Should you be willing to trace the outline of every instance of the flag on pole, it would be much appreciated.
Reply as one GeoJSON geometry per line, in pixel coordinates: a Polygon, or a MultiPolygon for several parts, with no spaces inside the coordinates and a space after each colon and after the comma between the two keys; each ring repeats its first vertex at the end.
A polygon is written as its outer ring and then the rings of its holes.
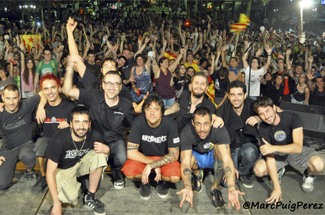
{"type": "Polygon", "coordinates": [[[240,14],[240,16],[239,23],[232,24],[230,27],[230,32],[236,32],[240,33],[242,31],[246,29],[250,21],[250,19],[244,14],[240,14]]]}
{"type": "Polygon", "coordinates": [[[26,48],[28,52],[30,52],[33,45],[34,39],[36,39],[36,45],[37,47],[35,48],[39,49],[39,47],[38,42],[41,41],[41,35],[21,35],[21,42],[23,42],[23,43],[26,48]]]}

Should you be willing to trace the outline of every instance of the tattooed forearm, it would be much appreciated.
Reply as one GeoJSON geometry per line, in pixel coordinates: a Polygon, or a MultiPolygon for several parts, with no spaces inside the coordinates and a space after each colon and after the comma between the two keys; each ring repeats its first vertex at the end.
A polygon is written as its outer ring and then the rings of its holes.
{"type": "Polygon", "coordinates": [[[183,173],[183,177],[184,185],[185,187],[189,187],[192,188],[191,183],[192,172],[191,171],[189,168],[185,168],[182,173],[183,173]]]}
{"type": "Polygon", "coordinates": [[[150,164],[151,169],[161,167],[165,165],[173,162],[177,160],[179,155],[179,147],[175,147],[177,148],[172,148],[170,151],[170,153],[164,156],[158,160],[155,161],[150,164]]]}
{"type": "Polygon", "coordinates": [[[224,174],[223,167],[223,162],[218,160],[219,159],[215,159],[214,166],[214,177],[217,184],[218,185],[219,185],[224,174]]]}
{"type": "Polygon", "coordinates": [[[136,144],[128,143],[127,148],[128,152],[130,150],[138,150],[139,146],[139,144],[136,144]]]}

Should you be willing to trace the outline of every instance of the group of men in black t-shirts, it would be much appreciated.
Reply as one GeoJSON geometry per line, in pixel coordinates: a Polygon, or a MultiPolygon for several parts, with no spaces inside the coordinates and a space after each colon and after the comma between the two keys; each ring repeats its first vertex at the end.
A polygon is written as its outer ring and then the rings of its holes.
{"type": "Polygon", "coordinates": [[[270,175],[274,188],[267,202],[274,203],[282,199],[281,180],[285,171],[284,167],[289,164],[304,168],[302,189],[307,192],[313,191],[314,174],[324,170],[324,159],[317,153],[304,145],[302,120],[298,114],[278,111],[270,98],[260,97],[254,103],[250,98],[246,98],[246,85],[239,81],[234,81],[229,84],[227,92],[228,96],[223,105],[217,109],[205,96],[208,84],[207,76],[201,71],[193,76],[189,85],[190,91],[183,91],[178,104],[165,111],[163,100],[158,94],[152,93],[146,96],[140,104],[132,103],[129,92],[124,86],[115,61],[111,59],[103,59],[100,70],[101,81],[87,68],[78,54],[78,50],[72,35],[77,23],[70,19],[67,24],[68,41],[70,53],[62,92],[68,97],[77,101],[78,105],[61,95],[60,81],[52,74],[45,75],[40,81],[42,92],[21,102],[18,88],[13,85],[7,85],[3,92],[4,109],[0,114],[0,127],[3,138],[3,144],[0,150],[0,189],[8,188],[14,176],[16,161],[21,160],[27,167],[25,172],[27,186],[33,186],[33,191],[41,191],[47,184],[53,199],[52,214],[62,214],[62,203],[77,204],[80,185],[76,177],[90,175],[83,183],[86,187],[84,203],[97,214],[105,214],[104,204],[94,197],[102,174],[110,158],[112,167],[114,185],[115,189],[124,189],[124,179],[122,171],[127,178],[140,181],[140,197],[146,201],[151,195],[150,180],[158,182],[157,191],[160,198],[168,197],[168,183],[177,183],[181,177],[185,187],[176,194],[182,195],[181,208],[185,200],[193,206],[193,192],[201,192],[203,188],[203,169],[210,168],[214,170],[214,182],[211,188],[212,204],[216,209],[225,206],[219,187],[221,183],[228,188],[229,209],[231,205],[240,210],[238,195],[245,195],[236,188],[236,175],[246,187],[254,187],[249,177],[253,169],[256,176],[260,177],[270,175]],[[31,126],[33,113],[37,109],[37,120],[43,124],[44,134],[33,146],[31,126]],[[74,67],[79,74],[81,82],[86,89],[73,88],[73,79],[74,67]],[[41,168],[41,176],[37,181],[33,169],[35,165],[36,156],[41,168]],[[257,124],[262,118],[259,133],[262,145],[259,147],[256,139],[258,135],[257,124]],[[95,79],[102,89],[88,89],[95,79]],[[127,142],[123,136],[123,130],[131,129],[127,142]],[[178,112],[176,121],[166,115],[178,112]],[[46,171],[43,171],[47,157],[46,171]]]}

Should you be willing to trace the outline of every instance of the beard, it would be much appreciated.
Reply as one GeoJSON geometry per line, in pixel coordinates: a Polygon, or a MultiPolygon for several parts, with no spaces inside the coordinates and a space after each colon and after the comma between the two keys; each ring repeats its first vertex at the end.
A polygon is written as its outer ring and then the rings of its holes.
{"type": "Polygon", "coordinates": [[[77,129],[80,130],[87,131],[83,134],[85,135],[79,135],[75,129],[74,128],[72,129],[74,134],[79,138],[84,138],[86,135],[88,131],[88,129],[77,129]]]}
{"type": "Polygon", "coordinates": [[[201,98],[205,93],[206,92],[200,93],[195,93],[193,90],[193,96],[196,98],[201,98]]]}

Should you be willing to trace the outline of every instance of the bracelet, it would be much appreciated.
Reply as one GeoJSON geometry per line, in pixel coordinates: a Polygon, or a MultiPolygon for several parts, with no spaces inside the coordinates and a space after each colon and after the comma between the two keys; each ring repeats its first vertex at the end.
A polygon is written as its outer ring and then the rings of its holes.
{"type": "Polygon", "coordinates": [[[63,203],[59,203],[57,204],[53,204],[53,207],[61,205],[63,203]]]}

